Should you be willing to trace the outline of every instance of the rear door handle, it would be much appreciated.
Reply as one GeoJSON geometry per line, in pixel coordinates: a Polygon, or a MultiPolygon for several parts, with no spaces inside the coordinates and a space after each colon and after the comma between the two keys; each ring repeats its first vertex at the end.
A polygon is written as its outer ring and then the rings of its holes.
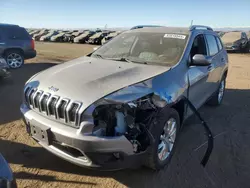
{"type": "Polygon", "coordinates": [[[225,58],[221,58],[221,62],[225,62],[225,58]]]}

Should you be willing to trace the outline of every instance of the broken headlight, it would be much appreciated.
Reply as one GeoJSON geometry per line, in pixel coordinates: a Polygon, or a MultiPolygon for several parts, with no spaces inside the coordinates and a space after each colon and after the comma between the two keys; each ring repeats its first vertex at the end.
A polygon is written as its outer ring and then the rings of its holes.
{"type": "Polygon", "coordinates": [[[141,151],[146,149],[146,147],[149,143],[149,139],[147,135],[147,130],[149,127],[150,123],[154,117],[157,111],[158,107],[153,104],[152,99],[152,95],[148,95],[137,100],[125,103],[119,103],[105,100],[105,99],[101,100],[94,105],[96,106],[92,112],[92,116],[94,124],[94,127],[92,131],[92,135],[99,136],[105,136],[112,137],[124,135],[129,141],[133,144],[135,152],[141,151]]]}

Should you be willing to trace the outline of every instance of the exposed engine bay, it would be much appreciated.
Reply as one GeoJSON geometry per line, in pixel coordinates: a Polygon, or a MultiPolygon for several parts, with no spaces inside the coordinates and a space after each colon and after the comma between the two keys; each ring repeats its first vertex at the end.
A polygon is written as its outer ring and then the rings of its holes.
{"type": "Polygon", "coordinates": [[[93,135],[100,136],[105,136],[110,137],[115,136],[119,136],[123,135],[132,143],[135,154],[136,153],[146,150],[150,143],[150,134],[149,129],[151,125],[152,121],[158,112],[160,108],[165,106],[166,102],[155,95],[151,95],[142,98],[135,101],[124,104],[115,104],[101,105],[96,108],[93,113],[94,122],[95,126],[93,130],[93,135]]]}

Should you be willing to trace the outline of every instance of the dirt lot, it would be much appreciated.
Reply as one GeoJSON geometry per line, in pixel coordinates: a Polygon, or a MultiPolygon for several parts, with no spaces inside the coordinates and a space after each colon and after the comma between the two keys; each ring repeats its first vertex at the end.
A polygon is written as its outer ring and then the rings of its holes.
{"type": "Polygon", "coordinates": [[[85,45],[80,44],[68,43],[58,43],[40,42],[36,42],[35,47],[37,51],[37,55],[36,58],[26,61],[29,62],[34,63],[34,62],[38,63],[45,62],[45,61],[51,63],[58,62],[62,62],[76,58],[89,53],[92,52],[95,45],[91,45],[83,44],[85,45]]]}
{"type": "Polygon", "coordinates": [[[205,169],[199,164],[204,152],[205,147],[200,147],[206,140],[203,129],[195,117],[191,118],[186,124],[181,133],[176,152],[168,168],[162,171],[157,173],[145,168],[134,170],[126,170],[114,172],[103,172],[84,169],[64,161],[49,153],[41,147],[26,134],[24,124],[20,119],[19,107],[21,103],[23,86],[26,80],[35,73],[48,67],[53,66],[53,62],[61,62],[65,59],[71,59],[85,54],[91,51],[94,46],[84,45],[43,43],[37,43],[36,47],[38,51],[38,57],[29,61],[24,67],[18,70],[12,71],[12,79],[0,83],[0,115],[0,151],[9,162],[16,178],[19,187],[31,188],[38,187],[69,187],[73,188],[80,187],[169,187],[187,187],[194,188],[215,187],[240,188],[249,187],[250,161],[250,115],[249,111],[250,101],[250,56],[239,54],[230,54],[230,68],[227,81],[227,87],[223,104],[219,108],[205,107],[201,108],[201,114],[205,117],[215,136],[214,151],[205,169]]]}

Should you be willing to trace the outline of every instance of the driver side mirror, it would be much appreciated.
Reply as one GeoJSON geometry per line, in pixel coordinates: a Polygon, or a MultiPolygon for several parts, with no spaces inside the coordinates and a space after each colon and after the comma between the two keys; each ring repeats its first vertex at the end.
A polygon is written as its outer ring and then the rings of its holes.
{"type": "Polygon", "coordinates": [[[197,66],[207,66],[211,64],[211,62],[207,59],[205,55],[199,54],[197,54],[193,56],[192,61],[190,64],[192,67],[192,65],[197,66]]]}

